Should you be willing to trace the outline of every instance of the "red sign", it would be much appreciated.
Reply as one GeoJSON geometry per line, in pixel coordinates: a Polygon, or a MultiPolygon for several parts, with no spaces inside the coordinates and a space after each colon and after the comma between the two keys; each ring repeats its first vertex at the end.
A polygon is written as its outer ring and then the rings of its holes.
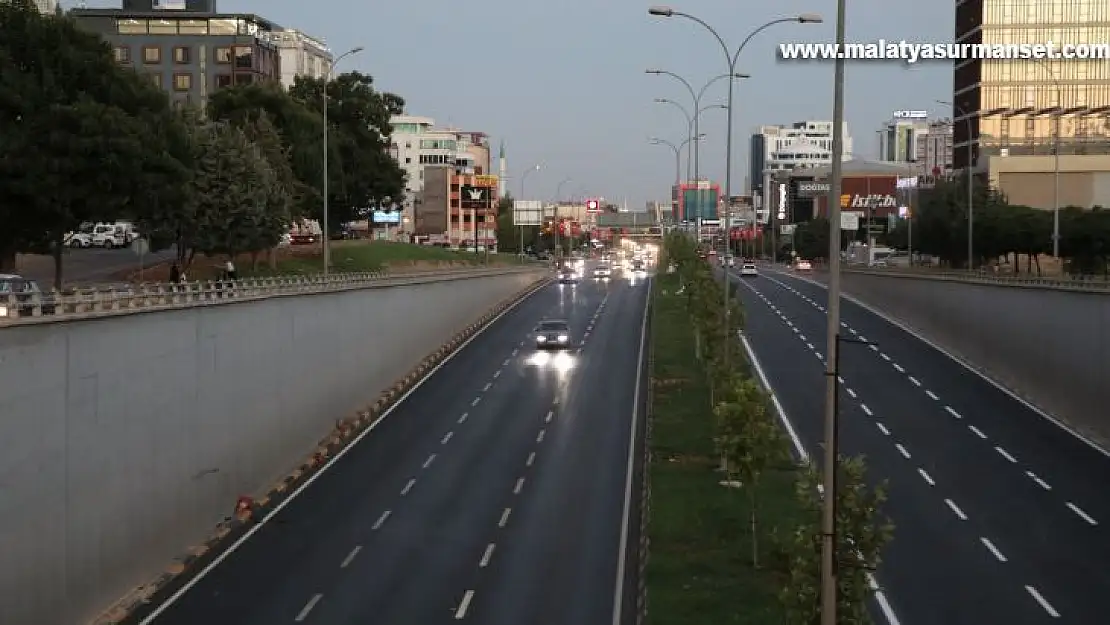
{"type": "Polygon", "coordinates": [[[600,202],[594,199],[586,200],[586,211],[589,213],[597,213],[601,212],[600,206],[600,202]]]}

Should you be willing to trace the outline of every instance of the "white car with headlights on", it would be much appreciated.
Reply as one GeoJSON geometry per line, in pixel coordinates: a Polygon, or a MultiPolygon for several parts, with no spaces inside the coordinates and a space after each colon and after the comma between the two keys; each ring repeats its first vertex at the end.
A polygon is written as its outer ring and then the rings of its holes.
{"type": "Polygon", "coordinates": [[[540,323],[534,330],[536,346],[540,350],[555,349],[561,350],[570,348],[570,331],[568,323],[563,320],[547,320],[540,323]]]}
{"type": "Polygon", "coordinates": [[[740,276],[745,277],[754,277],[759,276],[757,266],[753,263],[743,263],[740,270],[740,276]]]}

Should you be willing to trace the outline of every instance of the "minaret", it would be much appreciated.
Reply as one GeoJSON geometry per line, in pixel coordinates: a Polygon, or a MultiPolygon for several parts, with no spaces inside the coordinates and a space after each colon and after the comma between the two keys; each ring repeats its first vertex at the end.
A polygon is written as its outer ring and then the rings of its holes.
{"type": "Polygon", "coordinates": [[[502,198],[506,197],[507,183],[507,166],[504,140],[501,140],[500,144],[498,164],[499,169],[498,192],[498,197],[502,198]]]}

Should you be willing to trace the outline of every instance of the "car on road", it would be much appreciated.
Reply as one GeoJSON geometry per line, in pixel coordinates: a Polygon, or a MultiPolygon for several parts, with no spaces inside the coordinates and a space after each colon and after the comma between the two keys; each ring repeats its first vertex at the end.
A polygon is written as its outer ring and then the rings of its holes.
{"type": "Polygon", "coordinates": [[[807,260],[798,260],[795,264],[795,270],[798,271],[807,272],[812,270],[811,263],[807,260]]]}
{"type": "Polygon", "coordinates": [[[534,331],[535,342],[537,349],[566,349],[570,347],[570,330],[568,322],[564,320],[545,320],[538,325],[534,331]]]}
{"type": "Polygon", "coordinates": [[[0,274],[0,320],[36,316],[36,307],[38,315],[54,315],[56,310],[56,301],[53,293],[43,291],[37,282],[19,275],[11,274],[0,274]]]}
{"type": "Polygon", "coordinates": [[[579,281],[578,275],[575,271],[568,269],[562,269],[558,275],[558,282],[562,285],[576,285],[579,281]]]}
{"type": "Polygon", "coordinates": [[[612,271],[609,265],[606,264],[602,264],[594,268],[593,275],[595,279],[606,279],[611,277],[612,271]]]}
{"type": "Polygon", "coordinates": [[[740,270],[740,275],[743,277],[754,277],[759,276],[757,266],[753,263],[743,263],[740,270]]]}
{"type": "Polygon", "coordinates": [[[643,260],[633,260],[630,266],[631,273],[635,276],[646,276],[647,271],[646,269],[646,265],[643,260]]]}

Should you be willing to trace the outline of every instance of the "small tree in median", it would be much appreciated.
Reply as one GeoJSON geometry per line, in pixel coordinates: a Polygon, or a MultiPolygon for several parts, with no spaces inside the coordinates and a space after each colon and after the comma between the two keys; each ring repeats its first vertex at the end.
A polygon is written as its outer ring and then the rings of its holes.
{"type": "MultiPolygon", "coordinates": [[[[867,574],[877,569],[881,561],[881,553],[892,537],[893,528],[888,519],[881,517],[879,510],[886,500],[886,483],[871,488],[865,483],[866,465],[862,457],[839,459],[837,504],[838,622],[859,625],[870,623],[867,604],[873,593],[867,574]]],[[[807,521],[793,530],[789,546],[791,550],[787,583],[783,586],[780,596],[787,610],[787,625],[810,625],[818,621],[820,614],[821,511],[823,496],[818,490],[820,476],[811,466],[797,483],[797,493],[806,512],[807,521]]]]}
{"type": "Polygon", "coordinates": [[[740,407],[742,415],[738,443],[732,454],[730,464],[734,465],[749,498],[750,512],[750,527],[752,535],[752,562],[755,567],[760,567],[758,534],[759,528],[759,494],[763,477],[767,471],[789,460],[789,453],[780,429],[767,408],[768,403],[766,394],[756,381],[748,379],[740,383],[735,390],[735,400],[740,407]]]}

